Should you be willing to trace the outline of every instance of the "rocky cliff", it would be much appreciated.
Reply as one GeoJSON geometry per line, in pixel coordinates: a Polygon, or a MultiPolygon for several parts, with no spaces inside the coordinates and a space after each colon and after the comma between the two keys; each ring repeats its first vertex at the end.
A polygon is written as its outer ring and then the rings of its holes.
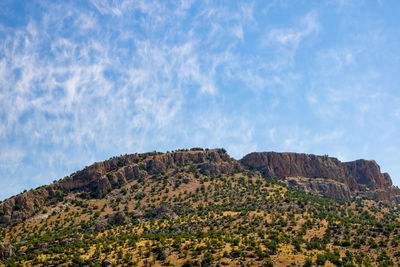
{"type": "Polygon", "coordinates": [[[61,180],[50,185],[41,187],[18,195],[0,203],[0,227],[15,224],[40,213],[43,207],[56,204],[64,199],[71,192],[83,192],[93,198],[101,198],[111,191],[124,185],[133,180],[145,179],[183,168],[193,168],[206,175],[230,174],[248,168],[261,172],[266,177],[285,179],[287,184],[305,191],[338,199],[350,200],[352,195],[359,194],[372,198],[389,202],[400,203],[400,189],[393,187],[389,175],[381,172],[379,167],[375,161],[360,160],[342,163],[338,159],[326,156],[319,156],[306,154],[265,152],[261,153],[250,153],[239,161],[233,159],[222,149],[205,150],[201,149],[193,149],[164,153],[154,152],[150,153],[125,155],[112,158],[103,162],[96,163],[61,180]],[[307,177],[313,179],[304,179],[300,177],[307,177]]]}
{"type": "MultiPolygon", "coordinates": [[[[296,177],[323,178],[346,185],[351,191],[364,192],[366,196],[372,196],[376,199],[398,203],[397,191],[393,186],[389,174],[385,173],[381,173],[379,165],[374,160],[358,160],[350,162],[341,162],[336,158],[325,156],[319,156],[310,154],[292,153],[260,152],[255,152],[247,155],[240,161],[243,165],[259,171],[267,177],[284,179],[287,177],[296,177]]],[[[348,193],[344,191],[340,193],[334,189],[335,194],[325,194],[334,198],[348,199],[348,193]]],[[[312,188],[304,185],[303,188],[312,188]]],[[[315,192],[319,193],[319,189],[315,192]]],[[[321,190],[327,192],[329,191],[321,190]]]]}
{"type": "Polygon", "coordinates": [[[206,174],[225,174],[233,171],[233,170],[241,167],[239,163],[233,159],[222,149],[206,150],[201,150],[179,151],[165,154],[155,152],[151,153],[126,155],[110,159],[110,160],[94,164],[75,174],[62,180],[59,184],[62,188],[68,191],[75,190],[84,190],[92,192],[95,196],[99,197],[103,194],[130,181],[130,180],[143,178],[150,175],[162,174],[169,170],[185,166],[193,166],[197,168],[202,172],[206,174]]]}
{"type": "Polygon", "coordinates": [[[227,174],[242,168],[239,162],[231,158],[224,149],[202,150],[204,149],[193,149],[189,151],[184,150],[168,153],[163,153],[153,152],[149,153],[124,155],[112,158],[103,162],[96,163],[61,180],[50,185],[41,187],[18,195],[0,203],[0,226],[12,225],[20,222],[39,213],[44,206],[54,204],[60,201],[71,192],[85,192],[96,198],[101,198],[113,189],[118,188],[132,180],[137,179],[143,179],[155,175],[163,174],[172,169],[191,166],[203,173],[209,175],[227,174]]]}

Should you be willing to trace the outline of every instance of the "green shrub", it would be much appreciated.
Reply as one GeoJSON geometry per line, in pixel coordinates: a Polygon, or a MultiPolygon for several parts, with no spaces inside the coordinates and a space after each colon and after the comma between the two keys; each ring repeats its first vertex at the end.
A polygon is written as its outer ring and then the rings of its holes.
{"type": "Polygon", "coordinates": [[[306,258],[305,262],[303,266],[306,267],[312,267],[312,259],[310,258],[306,258]]]}
{"type": "Polygon", "coordinates": [[[326,255],[324,254],[317,254],[316,264],[319,265],[323,266],[327,260],[326,255]]]}
{"type": "Polygon", "coordinates": [[[212,263],[214,259],[212,253],[210,252],[206,252],[205,254],[204,252],[204,256],[203,259],[201,263],[201,266],[211,266],[212,263]]]}

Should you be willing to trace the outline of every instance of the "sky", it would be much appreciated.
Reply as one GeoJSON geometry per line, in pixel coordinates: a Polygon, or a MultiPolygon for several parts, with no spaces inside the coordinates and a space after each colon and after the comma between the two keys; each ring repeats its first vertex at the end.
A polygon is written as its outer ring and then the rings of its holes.
{"type": "Polygon", "coordinates": [[[193,1],[113,0],[39,1],[1,0],[0,5],[0,200],[64,177],[93,163],[123,154],[157,151],[164,152],[182,148],[225,148],[232,157],[239,159],[251,151],[299,152],[333,156],[345,162],[361,158],[376,160],[382,170],[390,174],[395,185],[400,185],[400,19],[400,3],[396,0],[345,0],[193,1]]]}

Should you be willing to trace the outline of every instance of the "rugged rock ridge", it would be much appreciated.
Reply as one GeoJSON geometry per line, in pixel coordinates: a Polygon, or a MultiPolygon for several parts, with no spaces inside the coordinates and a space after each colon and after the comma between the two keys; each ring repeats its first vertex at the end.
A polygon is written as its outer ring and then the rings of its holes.
{"type": "Polygon", "coordinates": [[[179,151],[165,154],[155,152],[151,153],[126,155],[114,158],[104,162],[96,163],[60,181],[59,184],[62,188],[69,191],[76,190],[86,190],[92,192],[98,197],[107,192],[126,183],[131,180],[143,178],[149,175],[153,175],[162,174],[169,170],[184,166],[193,165],[205,174],[222,174],[231,172],[233,169],[241,167],[239,163],[233,159],[222,149],[204,150],[179,151]]]}
{"type": "Polygon", "coordinates": [[[113,189],[118,188],[132,180],[137,179],[142,179],[154,175],[162,174],[171,169],[179,168],[185,166],[192,166],[196,168],[201,172],[205,174],[226,174],[242,167],[239,162],[231,158],[224,149],[202,150],[204,149],[193,149],[189,151],[185,150],[168,153],[161,153],[155,152],[140,154],[130,154],[112,158],[103,162],[96,163],[61,180],[50,185],[41,187],[18,195],[0,203],[0,226],[5,226],[18,223],[39,213],[42,207],[60,202],[70,191],[86,192],[93,197],[100,198],[109,192],[113,189]]]}
{"type": "MultiPolygon", "coordinates": [[[[374,160],[358,160],[350,162],[341,162],[336,158],[325,156],[319,156],[310,154],[292,153],[262,152],[255,152],[247,155],[239,161],[244,165],[259,171],[265,176],[273,178],[299,177],[322,178],[339,182],[345,185],[352,191],[368,192],[367,196],[374,196],[378,200],[393,201],[398,204],[397,190],[392,186],[392,182],[388,173],[381,173],[379,165],[374,160]]],[[[342,192],[338,194],[326,194],[334,198],[349,199],[346,197],[338,197],[341,195],[346,196],[347,192],[342,192]]]]}
{"type": "Polygon", "coordinates": [[[373,160],[355,160],[357,161],[347,162],[343,163],[346,171],[346,174],[349,178],[352,183],[352,188],[358,189],[364,187],[364,186],[368,189],[389,189],[392,185],[392,181],[390,175],[387,173],[381,173],[379,165],[373,160]]]}
{"type": "Polygon", "coordinates": [[[373,199],[396,203],[400,203],[400,188],[393,187],[389,174],[381,173],[379,167],[375,161],[360,160],[342,163],[338,159],[326,156],[319,156],[306,154],[266,152],[249,154],[239,161],[235,160],[228,155],[224,149],[203,150],[199,148],[188,150],[179,150],[174,152],[164,153],[153,152],[149,153],[124,155],[94,164],[55,183],[22,193],[0,203],[0,227],[16,224],[39,213],[44,207],[59,203],[71,192],[81,192],[96,198],[100,198],[111,191],[133,180],[144,179],[163,174],[181,168],[194,168],[203,174],[210,175],[228,174],[248,168],[261,172],[264,176],[274,178],[284,178],[286,183],[305,191],[338,199],[350,200],[352,195],[359,194],[373,199]],[[304,179],[300,177],[307,177],[312,179],[304,179]]]}
{"type": "Polygon", "coordinates": [[[37,188],[37,189],[22,193],[5,201],[0,204],[0,227],[20,222],[27,218],[32,216],[38,212],[41,207],[49,203],[51,199],[55,200],[61,194],[57,191],[57,187],[54,183],[50,185],[37,188]]]}

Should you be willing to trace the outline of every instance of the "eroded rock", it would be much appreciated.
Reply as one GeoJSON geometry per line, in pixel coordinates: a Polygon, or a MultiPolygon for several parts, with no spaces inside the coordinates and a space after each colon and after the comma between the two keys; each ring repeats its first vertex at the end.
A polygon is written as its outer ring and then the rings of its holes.
{"type": "Polygon", "coordinates": [[[5,243],[0,243],[0,259],[2,260],[12,257],[16,256],[15,255],[15,249],[12,245],[5,243]]]}
{"type": "MultiPolygon", "coordinates": [[[[319,156],[310,154],[292,153],[262,152],[252,152],[239,161],[246,166],[259,171],[265,176],[272,178],[286,179],[290,177],[324,178],[344,184],[351,190],[358,192],[365,192],[364,195],[369,196],[376,200],[381,200],[389,202],[398,203],[400,195],[392,185],[392,181],[388,173],[382,173],[379,166],[374,160],[358,160],[350,162],[341,162],[336,158],[325,156],[319,156]]],[[[340,197],[344,199],[348,199],[345,187],[332,184],[325,183],[315,182],[307,185],[303,182],[297,186],[316,193],[325,192],[330,192],[328,196],[332,196],[335,198],[340,197]],[[344,190],[337,190],[341,187],[344,190]]]]}
{"type": "Polygon", "coordinates": [[[326,196],[335,199],[339,199],[349,201],[351,200],[351,194],[349,188],[346,184],[335,181],[331,179],[317,178],[290,177],[286,177],[283,181],[290,186],[294,187],[300,190],[310,193],[316,194],[322,196],[326,196]]]}

